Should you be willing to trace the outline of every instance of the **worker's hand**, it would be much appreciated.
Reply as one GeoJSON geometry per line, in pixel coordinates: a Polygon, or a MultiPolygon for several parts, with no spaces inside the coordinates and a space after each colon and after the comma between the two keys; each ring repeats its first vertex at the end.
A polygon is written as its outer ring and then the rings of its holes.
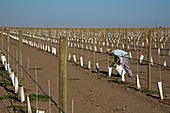
{"type": "Polygon", "coordinates": [[[111,65],[111,67],[116,67],[117,64],[114,62],[112,62],[111,65]]]}

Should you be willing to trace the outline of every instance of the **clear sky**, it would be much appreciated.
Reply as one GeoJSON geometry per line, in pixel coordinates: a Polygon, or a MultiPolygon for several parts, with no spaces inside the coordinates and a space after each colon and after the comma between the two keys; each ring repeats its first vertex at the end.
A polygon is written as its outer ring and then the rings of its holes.
{"type": "Polygon", "coordinates": [[[157,22],[157,26],[170,27],[170,0],[0,0],[0,26],[6,26],[29,27],[106,27],[145,27],[155,27],[157,22]]]}

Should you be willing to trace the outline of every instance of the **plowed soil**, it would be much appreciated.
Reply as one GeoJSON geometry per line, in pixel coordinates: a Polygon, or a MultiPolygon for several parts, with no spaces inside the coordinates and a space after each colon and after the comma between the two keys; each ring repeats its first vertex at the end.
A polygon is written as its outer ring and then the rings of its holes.
{"type": "MultiPolygon", "coordinates": [[[[68,113],[72,113],[72,109],[76,113],[170,113],[170,73],[169,69],[163,69],[161,66],[161,77],[159,73],[160,71],[157,65],[152,66],[152,90],[157,92],[157,82],[161,81],[163,82],[164,100],[160,100],[158,93],[154,94],[142,93],[140,91],[134,90],[135,84],[135,75],[138,74],[140,78],[141,86],[146,89],[147,87],[147,65],[138,65],[139,70],[137,72],[137,64],[135,60],[130,60],[129,63],[133,71],[133,77],[128,77],[126,73],[125,79],[129,84],[122,85],[111,81],[109,77],[103,77],[107,75],[108,58],[110,61],[113,57],[108,57],[108,55],[104,53],[97,53],[96,60],[99,64],[101,73],[93,73],[92,71],[75,64],[69,61],[67,66],[68,70],[68,113]],[[131,83],[133,87],[128,87],[131,83]]],[[[31,76],[35,79],[35,73],[34,68],[37,67],[37,77],[39,85],[44,89],[48,95],[48,79],[50,82],[50,90],[51,96],[58,104],[59,100],[59,57],[52,54],[30,46],[23,44],[23,67],[29,72],[31,76]]],[[[69,48],[67,52],[72,54],[76,51],[77,59],[79,62],[79,57],[82,55],[84,59],[84,64],[87,66],[88,59],[92,59],[92,52],[82,49],[77,49],[69,48]]],[[[31,93],[36,93],[35,90],[36,85],[24,71],[24,87],[29,90],[26,92],[26,96],[31,93]]],[[[10,40],[10,47],[11,55],[15,58],[17,58],[18,42],[14,40],[10,40]]],[[[11,101],[2,101],[0,104],[0,112],[6,113],[11,111],[5,107],[11,105],[11,101]]],[[[39,102],[38,108],[44,110],[48,113],[48,102],[39,102]]],[[[17,73],[17,66],[11,58],[10,59],[11,68],[17,73]]],[[[52,113],[58,113],[58,108],[51,102],[52,113]]],[[[161,55],[161,63],[166,58],[168,64],[170,60],[170,56],[165,56],[161,55]]],[[[0,95],[9,93],[0,85],[0,95]]],[[[158,63],[156,50],[153,50],[154,61],[158,63]]],[[[114,68],[112,76],[119,79],[121,77],[117,77],[114,68]]],[[[132,55],[135,59],[137,52],[132,50],[132,55]]],[[[143,50],[142,53],[147,57],[147,52],[143,50]]],[[[35,108],[35,102],[31,104],[32,108],[35,108]]],[[[19,102],[12,101],[13,104],[19,104],[19,102]]],[[[42,93],[39,88],[38,93],[42,93]]],[[[106,49],[104,47],[104,52],[106,49]]]]}

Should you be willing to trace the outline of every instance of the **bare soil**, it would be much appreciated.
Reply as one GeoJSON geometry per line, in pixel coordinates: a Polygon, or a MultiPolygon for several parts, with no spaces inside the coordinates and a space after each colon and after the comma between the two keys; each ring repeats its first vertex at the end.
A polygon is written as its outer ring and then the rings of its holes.
{"type": "MultiPolygon", "coordinates": [[[[126,87],[132,85],[134,88],[135,84],[135,75],[138,74],[139,75],[142,88],[147,89],[147,65],[138,65],[139,70],[137,72],[137,62],[134,60],[130,60],[129,63],[133,71],[133,77],[128,77],[126,74],[125,78],[129,85],[123,85],[111,82],[109,77],[104,78],[103,76],[107,76],[107,72],[108,58],[110,61],[113,57],[109,57],[104,53],[97,53],[96,60],[99,64],[101,73],[92,73],[91,71],[77,65],[71,62],[68,62],[68,109],[68,113],[72,113],[72,101],[74,104],[74,113],[170,113],[170,83],[169,81],[170,77],[170,73],[169,69],[161,69],[161,76],[160,73],[159,67],[155,65],[152,68],[152,91],[158,91],[157,86],[157,82],[161,81],[163,82],[164,100],[160,100],[158,93],[154,94],[142,93],[132,88],[126,87]]],[[[38,82],[48,95],[48,79],[50,82],[50,90],[52,98],[58,103],[59,101],[59,57],[47,52],[41,50],[37,48],[34,48],[24,44],[23,47],[23,67],[29,72],[31,76],[35,79],[35,73],[34,68],[37,67],[37,74],[38,82]],[[29,70],[28,67],[28,60],[29,62],[29,70]]],[[[68,53],[72,54],[76,52],[77,60],[82,55],[84,59],[84,64],[87,66],[88,59],[92,59],[92,52],[82,49],[77,49],[69,48],[68,53]]],[[[27,90],[26,95],[32,93],[36,93],[35,90],[36,85],[32,81],[28,75],[24,72],[24,86],[27,90]]],[[[0,104],[0,111],[5,113],[10,112],[14,112],[8,109],[7,106],[13,104],[21,104],[17,101],[3,100],[0,104]]],[[[10,47],[11,55],[15,58],[17,58],[17,52],[18,42],[14,40],[9,41],[11,45],[10,47]]],[[[44,110],[48,113],[48,102],[38,102],[38,108],[44,110]]],[[[11,58],[10,61],[11,68],[17,73],[17,66],[11,58]]],[[[0,86],[0,96],[11,92],[4,89],[4,87],[0,86]]],[[[52,113],[58,113],[58,108],[51,102],[52,108],[52,113]]],[[[153,51],[153,58],[155,62],[159,62],[157,61],[158,56],[155,49],[153,51]]],[[[162,55],[161,58],[162,63],[165,57],[168,65],[170,57],[162,55]]],[[[132,55],[135,59],[137,52],[131,49],[132,55]]],[[[113,78],[118,78],[115,71],[113,68],[113,78]]],[[[147,52],[143,48],[142,53],[147,57],[147,52]]],[[[35,102],[31,104],[32,108],[35,108],[35,102]]],[[[39,93],[42,93],[39,88],[39,93]]]]}

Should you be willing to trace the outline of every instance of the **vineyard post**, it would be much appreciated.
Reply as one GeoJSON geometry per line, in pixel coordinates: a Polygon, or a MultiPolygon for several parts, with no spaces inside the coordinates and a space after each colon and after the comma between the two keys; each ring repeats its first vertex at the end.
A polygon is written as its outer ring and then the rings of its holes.
{"type": "MultiPolygon", "coordinates": [[[[40,29],[39,28],[40,33],[40,37],[42,37],[45,37],[43,35],[43,31],[40,29]]],[[[42,38],[42,41],[41,38],[40,38],[40,42],[43,46],[44,42],[42,38]]],[[[43,47],[42,49],[44,49],[43,47]]]]}
{"type": "Polygon", "coordinates": [[[24,78],[23,80],[22,66],[22,32],[23,31],[19,30],[19,41],[18,54],[18,61],[19,65],[18,66],[18,71],[19,81],[20,85],[23,85],[23,82],[24,78]]]}
{"type": "Polygon", "coordinates": [[[3,37],[3,29],[1,29],[1,42],[2,40],[1,45],[1,51],[3,54],[3,51],[4,53],[3,48],[4,50],[3,45],[4,47],[3,42],[4,44],[3,37]]]}
{"type": "Polygon", "coordinates": [[[7,30],[7,60],[9,65],[10,60],[9,53],[10,43],[9,30],[7,30]]]}
{"type": "Polygon", "coordinates": [[[33,32],[34,28],[31,28],[31,34],[30,32],[31,35],[32,40],[33,38],[33,32]]]}
{"type": "Polygon", "coordinates": [[[144,45],[146,48],[147,44],[147,39],[146,41],[147,37],[146,32],[147,32],[147,28],[144,28],[144,45]]]}
{"type": "Polygon", "coordinates": [[[38,40],[39,47],[41,50],[41,32],[38,28],[37,30],[37,34],[40,38],[38,40]]]}
{"type": "Polygon", "coordinates": [[[49,30],[49,35],[50,41],[49,44],[51,53],[52,51],[52,32],[51,34],[52,30],[50,28],[49,30]]]}
{"type": "Polygon", "coordinates": [[[66,35],[66,37],[62,36],[60,37],[59,48],[59,103],[62,109],[66,112],[67,112],[67,46],[68,40],[66,35]]]}
{"type": "Polygon", "coordinates": [[[152,42],[150,41],[152,41],[151,36],[151,31],[149,31],[148,34],[148,89],[151,90],[151,46],[152,42]]]}
{"type": "Polygon", "coordinates": [[[105,39],[105,30],[103,28],[102,33],[102,40],[101,38],[102,43],[101,41],[102,46],[106,46],[104,45],[103,44],[103,43],[105,39]]]}
{"type": "Polygon", "coordinates": [[[158,31],[158,36],[157,34],[158,38],[157,43],[157,48],[160,48],[161,46],[161,41],[160,43],[161,35],[161,29],[158,29],[157,33],[158,31]]]}
{"type": "Polygon", "coordinates": [[[125,30],[125,50],[127,51],[128,39],[127,27],[125,30]]]}
{"type": "MultiPolygon", "coordinates": [[[[79,45],[81,49],[82,52],[82,45],[81,47],[82,43],[82,33],[83,35],[82,30],[80,30],[78,31],[79,41],[79,45]]],[[[82,54],[81,53],[81,55],[82,55],[82,54]]]]}
{"type": "Polygon", "coordinates": [[[96,57],[95,59],[96,56],[95,51],[95,37],[94,33],[96,32],[92,32],[93,45],[92,52],[92,68],[93,66],[92,71],[95,71],[96,66],[95,62],[97,61],[95,61],[96,57]]]}

